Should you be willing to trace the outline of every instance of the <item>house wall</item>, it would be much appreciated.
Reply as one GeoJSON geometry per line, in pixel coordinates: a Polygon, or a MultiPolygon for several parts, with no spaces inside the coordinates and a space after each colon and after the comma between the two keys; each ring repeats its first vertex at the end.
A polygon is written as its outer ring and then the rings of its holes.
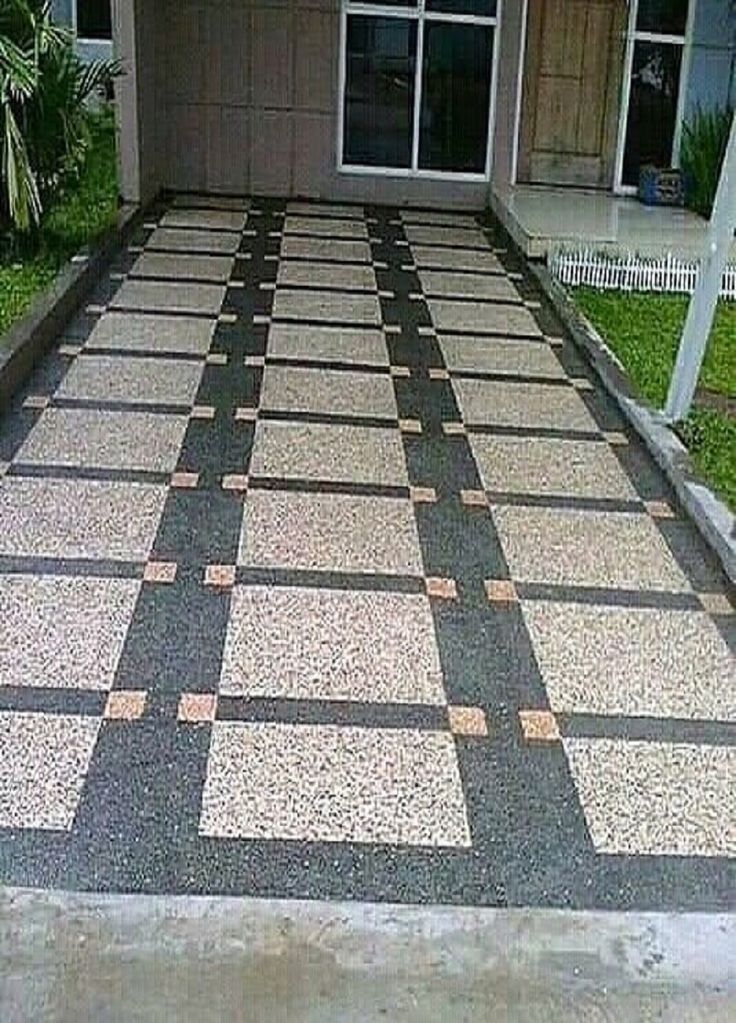
{"type": "MultiPolygon", "coordinates": [[[[161,184],[169,189],[229,193],[245,193],[383,202],[437,203],[481,207],[485,203],[486,187],[483,183],[421,181],[381,176],[340,174],[336,171],[336,145],[338,116],[340,0],[145,0],[156,11],[156,122],[159,126],[157,160],[161,184]]],[[[509,6],[520,5],[522,0],[508,0],[509,6]]]]}
{"type": "Polygon", "coordinates": [[[736,11],[728,0],[697,0],[691,68],[686,103],[686,117],[690,115],[698,105],[703,107],[724,106],[730,99],[733,103],[736,99],[733,68],[736,51],[736,11]]]}

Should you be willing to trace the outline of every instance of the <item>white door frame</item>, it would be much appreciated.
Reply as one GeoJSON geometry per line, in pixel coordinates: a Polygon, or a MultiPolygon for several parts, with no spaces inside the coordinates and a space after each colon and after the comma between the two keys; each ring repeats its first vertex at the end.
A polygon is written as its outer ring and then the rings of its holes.
{"type": "Polygon", "coordinates": [[[675,167],[679,166],[682,135],[692,56],[695,19],[698,0],[690,0],[684,36],[638,31],[636,25],[640,0],[628,0],[630,5],[622,86],[614,180],[614,192],[623,195],[636,194],[637,187],[623,183],[623,170],[631,95],[632,75],[636,42],[658,42],[675,45],[679,45],[683,48],[671,165],[675,167]]]}
{"type": "Polygon", "coordinates": [[[493,137],[495,125],[499,45],[502,22],[504,0],[497,0],[496,14],[492,17],[426,11],[425,0],[418,0],[415,8],[378,5],[354,0],[342,0],[340,29],[338,125],[336,136],[336,163],[338,172],[345,174],[486,183],[490,182],[493,156],[493,137]],[[377,17],[389,17],[417,22],[417,47],[414,94],[414,106],[411,168],[398,168],[348,164],[344,163],[344,131],[345,93],[347,70],[347,16],[356,14],[377,17]],[[432,22],[489,26],[494,28],[491,77],[488,104],[488,131],[485,166],[483,173],[443,171],[419,168],[419,149],[423,62],[424,31],[425,23],[432,22]]]}

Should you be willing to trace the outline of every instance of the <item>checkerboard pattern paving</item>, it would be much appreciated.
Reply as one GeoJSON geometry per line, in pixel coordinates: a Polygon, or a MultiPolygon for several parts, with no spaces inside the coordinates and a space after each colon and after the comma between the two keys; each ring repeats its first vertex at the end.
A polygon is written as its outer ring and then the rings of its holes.
{"type": "Polygon", "coordinates": [[[345,205],[189,198],[156,207],[0,423],[0,877],[7,883],[121,891],[206,892],[494,905],[708,909],[729,903],[736,850],[736,720],[733,613],[725,583],[663,480],[562,331],[501,228],[483,217],[345,205]]]}

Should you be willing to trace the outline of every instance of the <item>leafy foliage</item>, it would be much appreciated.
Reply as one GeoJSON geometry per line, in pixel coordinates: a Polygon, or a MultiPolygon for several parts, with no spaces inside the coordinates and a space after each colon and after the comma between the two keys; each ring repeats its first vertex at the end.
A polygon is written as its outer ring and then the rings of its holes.
{"type": "Polygon", "coordinates": [[[38,224],[48,196],[67,176],[78,174],[90,145],[88,99],[109,86],[120,67],[117,61],[96,61],[85,65],[74,52],[72,34],[51,20],[52,0],[0,0],[0,225],[26,231],[38,224]]]}
{"type": "Polygon", "coordinates": [[[684,125],[681,155],[681,162],[686,184],[686,200],[689,207],[705,217],[710,217],[714,203],[722,166],[727,147],[734,110],[728,106],[706,111],[699,107],[691,119],[684,125]]]}

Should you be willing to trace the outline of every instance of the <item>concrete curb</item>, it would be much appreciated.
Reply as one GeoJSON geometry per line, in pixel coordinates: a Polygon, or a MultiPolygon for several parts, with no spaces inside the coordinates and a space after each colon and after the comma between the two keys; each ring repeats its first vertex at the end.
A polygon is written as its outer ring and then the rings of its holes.
{"type": "Polygon", "coordinates": [[[15,392],[29,375],[66,325],[93,286],[132,232],[142,215],[138,206],[123,206],[119,212],[117,224],[106,232],[88,249],[81,250],[59,273],[52,284],[35,300],[30,309],[4,336],[0,348],[0,410],[7,406],[15,392]]]}
{"type": "Polygon", "coordinates": [[[595,328],[573,303],[563,288],[551,275],[545,266],[529,263],[530,269],[578,346],[584,351],[606,390],[616,402],[626,418],[642,439],[674,489],[679,500],[715,554],[731,584],[736,585],[736,518],[722,501],[698,478],[687,450],[660,413],[644,403],[634,395],[625,370],[595,328]]]}
{"type": "Polygon", "coordinates": [[[0,1001],[3,1023],[134,1020],[203,1023],[244,1020],[254,1023],[465,1023],[496,1020],[542,1023],[675,1020],[691,1023],[732,1023],[736,1006],[734,971],[735,915],[470,908],[266,899],[143,895],[123,896],[34,891],[0,888],[0,1001]]]}

